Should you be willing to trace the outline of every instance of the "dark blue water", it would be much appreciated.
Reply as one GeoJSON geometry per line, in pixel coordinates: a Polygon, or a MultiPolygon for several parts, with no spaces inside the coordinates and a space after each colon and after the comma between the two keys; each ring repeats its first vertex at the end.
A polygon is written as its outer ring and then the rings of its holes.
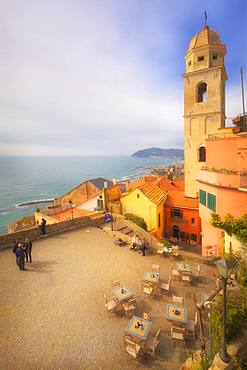
{"type": "Polygon", "coordinates": [[[0,157],[0,235],[7,232],[6,225],[25,215],[33,214],[34,209],[42,205],[36,205],[21,207],[16,206],[21,203],[36,200],[53,198],[63,194],[87,179],[97,177],[105,177],[111,179],[114,177],[121,179],[125,176],[136,176],[144,174],[151,167],[177,162],[176,160],[158,159],[150,158],[112,157],[12,157],[0,157]]]}

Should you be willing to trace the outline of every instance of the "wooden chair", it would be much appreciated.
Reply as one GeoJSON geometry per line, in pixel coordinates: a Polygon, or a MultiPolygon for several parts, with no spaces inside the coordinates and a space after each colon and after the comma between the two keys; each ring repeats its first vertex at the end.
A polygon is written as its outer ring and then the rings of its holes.
{"type": "Polygon", "coordinates": [[[174,303],[178,303],[179,304],[184,305],[184,297],[176,296],[173,294],[172,293],[173,301],[174,303]]]}
{"type": "Polygon", "coordinates": [[[195,319],[194,320],[190,319],[189,318],[186,324],[186,328],[187,334],[193,337],[194,340],[196,336],[196,329],[198,321],[198,314],[196,311],[195,315],[195,319]]]}
{"type": "Polygon", "coordinates": [[[194,276],[198,278],[199,276],[200,278],[201,267],[198,263],[197,268],[198,269],[194,272],[194,276]]]}
{"type": "Polygon", "coordinates": [[[111,285],[113,289],[119,287],[120,287],[120,280],[113,280],[115,281],[111,281],[111,285]]]}
{"type": "Polygon", "coordinates": [[[164,256],[164,254],[163,249],[159,249],[158,251],[157,249],[157,253],[160,257],[164,256]]]}
{"type": "Polygon", "coordinates": [[[180,275],[179,271],[172,266],[172,276],[173,280],[175,280],[179,281],[181,279],[181,275],[180,275]]]}
{"type": "Polygon", "coordinates": [[[191,282],[192,280],[190,275],[182,275],[182,282],[185,284],[191,284],[191,282]]]}
{"type": "Polygon", "coordinates": [[[108,301],[106,295],[107,294],[104,294],[105,302],[105,306],[109,313],[110,312],[115,312],[117,308],[117,304],[116,302],[112,300],[113,301],[108,301]]]}
{"type": "Polygon", "coordinates": [[[124,348],[127,353],[136,359],[137,359],[140,354],[141,348],[142,347],[138,344],[134,342],[128,338],[125,337],[124,340],[124,348]]]}
{"type": "Polygon", "coordinates": [[[146,352],[152,356],[154,356],[156,350],[159,345],[160,341],[161,329],[159,329],[156,334],[157,335],[153,336],[151,334],[147,336],[147,338],[144,344],[144,349],[146,352]]]}
{"type": "Polygon", "coordinates": [[[160,273],[160,265],[153,264],[151,270],[151,272],[156,273],[160,273]]]}
{"type": "Polygon", "coordinates": [[[151,295],[154,293],[154,287],[147,283],[143,282],[142,285],[142,289],[143,293],[145,293],[151,295]]]}
{"type": "Polygon", "coordinates": [[[172,248],[172,256],[177,257],[179,256],[179,249],[178,245],[173,245],[172,248]]]}
{"type": "Polygon", "coordinates": [[[184,343],[185,341],[185,337],[184,333],[178,331],[177,328],[172,326],[171,329],[170,336],[171,334],[171,339],[175,341],[179,341],[184,343]]]}
{"type": "Polygon", "coordinates": [[[171,275],[168,280],[168,283],[161,283],[160,286],[161,291],[165,293],[169,294],[171,286],[171,275]]]}
{"type": "Polygon", "coordinates": [[[129,316],[129,315],[133,315],[134,311],[135,313],[136,307],[136,300],[137,299],[133,298],[131,299],[127,302],[123,303],[122,307],[123,307],[124,310],[126,315],[129,316]]]}

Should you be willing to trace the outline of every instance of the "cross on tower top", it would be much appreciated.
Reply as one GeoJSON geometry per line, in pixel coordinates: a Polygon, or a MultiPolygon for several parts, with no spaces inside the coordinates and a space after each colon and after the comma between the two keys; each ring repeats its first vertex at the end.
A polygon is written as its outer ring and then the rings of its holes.
{"type": "Polygon", "coordinates": [[[205,9],[204,13],[205,23],[205,27],[207,27],[207,17],[208,19],[207,15],[207,11],[205,9]]]}

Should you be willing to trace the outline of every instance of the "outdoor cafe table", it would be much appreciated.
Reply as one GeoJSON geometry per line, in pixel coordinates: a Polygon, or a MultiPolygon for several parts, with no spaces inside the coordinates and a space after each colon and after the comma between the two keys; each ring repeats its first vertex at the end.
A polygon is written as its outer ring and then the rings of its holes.
{"type": "Polygon", "coordinates": [[[121,287],[117,287],[112,290],[112,293],[115,299],[119,302],[123,302],[129,300],[129,298],[133,297],[133,294],[131,290],[126,286],[119,286],[121,287]]]}
{"type": "Polygon", "coordinates": [[[152,284],[157,284],[159,283],[160,275],[159,273],[153,272],[145,272],[143,278],[144,281],[152,284]]]}
{"type": "Polygon", "coordinates": [[[177,262],[176,267],[179,272],[179,273],[184,274],[191,274],[192,272],[191,266],[187,264],[183,263],[178,263],[177,262]]]}
{"type": "Polygon", "coordinates": [[[166,254],[172,254],[172,246],[164,246],[163,249],[163,253],[166,254]]]}
{"type": "Polygon", "coordinates": [[[147,320],[145,320],[142,318],[137,316],[133,316],[128,325],[125,331],[125,334],[130,335],[133,341],[140,343],[141,344],[142,342],[143,344],[146,339],[151,328],[152,322],[147,320]],[[138,323],[143,325],[140,327],[138,327],[138,323]]]}
{"type": "Polygon", "coordinates": [[[186,324],[187,322],[187,310],[186,306],[180,306],[172,304],[167,304],[166,316],[167,320],[175,322],[181,324],[186,324]]]}

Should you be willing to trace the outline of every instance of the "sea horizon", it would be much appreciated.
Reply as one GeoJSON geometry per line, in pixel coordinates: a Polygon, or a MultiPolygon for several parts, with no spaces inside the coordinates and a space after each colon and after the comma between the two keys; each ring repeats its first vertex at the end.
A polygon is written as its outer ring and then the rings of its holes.
{"type": "Polygon", "coordinates": [[[20,207],[20,203],[31,202],[37,200],[52,199],[56,196],[60,196],[86,180],[92,178],[99,177],[103,177],[110,180],[114,177],[119,181],[129,178],[133,179],[144,175],[150,173],[151,169],[157,167],[163,167],[168,165],[183,162],[178,158],[134,158],[130,156],[94,156],[83,156],[0,156],[0,229],[0,235],[7,233],[7,225],[26,215],[32,214],[38,206],[35,204],[20,207]]]}

